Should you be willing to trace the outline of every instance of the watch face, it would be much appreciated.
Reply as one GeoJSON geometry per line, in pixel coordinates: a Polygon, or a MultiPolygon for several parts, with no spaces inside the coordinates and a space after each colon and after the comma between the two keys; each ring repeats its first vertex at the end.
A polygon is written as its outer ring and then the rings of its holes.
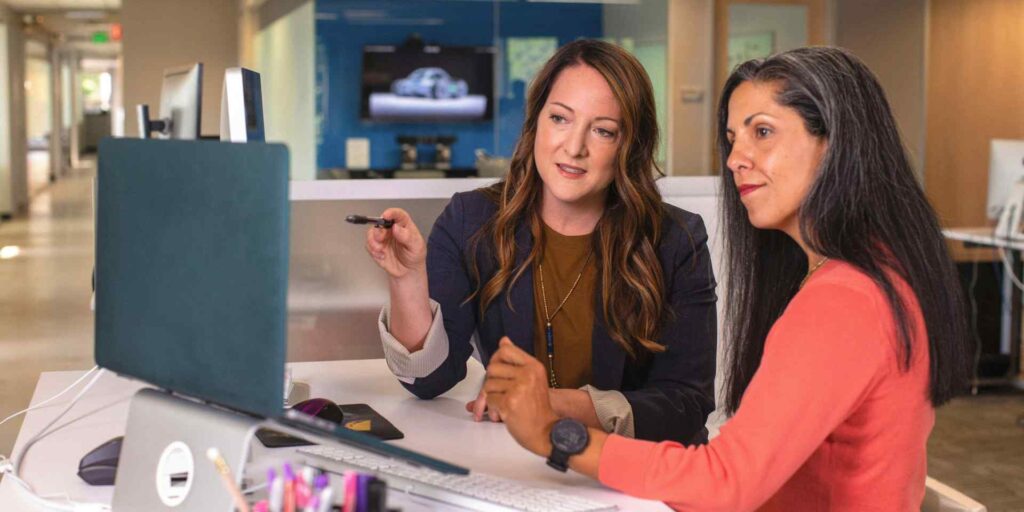
{"type": "Polygon", "coordinates": [[[589,442],[589,434],[586,427],[581,423],[575,420],[569,419],[560,419],[553,427],[551,434],[551,441],[557,450],[570,454],[576,454],[582,452],[586,447],[589,442]]]}

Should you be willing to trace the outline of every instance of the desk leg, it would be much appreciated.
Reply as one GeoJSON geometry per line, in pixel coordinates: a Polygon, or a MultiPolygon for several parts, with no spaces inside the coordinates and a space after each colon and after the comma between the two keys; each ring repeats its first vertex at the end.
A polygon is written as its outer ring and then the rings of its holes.
{"type": "MultiPolygon", "coordinates": [[[[1000,343],[1000,352],[1010,356],[1010,362],[1007,375],[1014,381],[1019,378],[1020,366],[1021,325],[1022,307],[1022,294],[1009,275],[1004,275],[1003,286],[1003,298],[1002,325],[1000,343]]],[[[1021,257],[1019,251],[1008,251],[1011,267],[1017,276],[1021,276],[1021,257]]]]}

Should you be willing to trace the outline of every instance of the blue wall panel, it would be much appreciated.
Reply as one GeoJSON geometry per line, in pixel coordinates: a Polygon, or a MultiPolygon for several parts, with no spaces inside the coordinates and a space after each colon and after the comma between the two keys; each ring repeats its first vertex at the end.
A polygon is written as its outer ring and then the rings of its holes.
{"type": "MultiPolygon", "coordinates": [[[[500,2],[496,10],[495,3],[484,1],[420,0],[316,0],[317,78],[317,112],[319,117],[318,168],[345,167],[345,140],[349,137],[367,137],[371,146],[371,167],[380,169],[397,168],[400,160],[395,136],[399,134],[420,135],[453,134],[459,138],[453,148],[453,167],[472,167],[475,159],[473,152],[478,147],[504,156],[511,155],[521,126],[525,92],[523,83],[507,84],[500,82],[501,72],[495,74],[498,91],[495,118],[491,121],[472,123],[383,123],[360,120],[360,92],[362,48],[366,45],[399,45],[412,33],[418,33],[426,42],[446,46],[501,46],[505,37],[557,37],[561,45],[581,37],[600,37],[602,29],[602,9],[600,4],[553,4],[517,2],[500,2]],[[499,27],[495,31],[496,13],[499,27]]],[[[505,66],[499,52],[495,67],[501,71],[505,66]]]]}

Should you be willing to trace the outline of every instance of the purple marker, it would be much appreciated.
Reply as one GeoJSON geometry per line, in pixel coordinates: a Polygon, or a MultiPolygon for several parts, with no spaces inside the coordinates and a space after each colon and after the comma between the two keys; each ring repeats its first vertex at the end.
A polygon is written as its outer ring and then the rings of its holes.
{"type": "Polygon", "coordinates": [[[326,474],[320,474],[315,478],[314,485],[314,492],[318,493],[329,485],[329,476],[326,474]]]}

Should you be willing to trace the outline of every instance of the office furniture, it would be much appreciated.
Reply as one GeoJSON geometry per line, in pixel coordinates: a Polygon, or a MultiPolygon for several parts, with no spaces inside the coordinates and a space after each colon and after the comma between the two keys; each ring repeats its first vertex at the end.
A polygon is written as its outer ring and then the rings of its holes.
{"type": "Polygon", "coordinates": [[[84,113],[82,124],[82,136],[79,142],[81,150],[88,152],[94,152],[98,148],[100,140],[111,135],[111,117],[109,112],[104,111],[84,113]]]}
{"type": "Polygon", "coordinates": [[[926,492],[921,512],[987,512],[987,508],[969,497],[950,487],[936,480],[929,477],[926,481],[926,492]]]}
{"type": "MultiPolygon", "coordinates": [[[[382,359],[292,364],[295,380],[309,383],[311,396],[328,397],[340,403],[368,403],[405,433],[406,438],[395,444],[465,465],[473,470],[517,480],[529,486],[545,487],[599,501],[616,504],[624,511],[668,511],[663,503],[635,499],[601,487],[598,483],[575,473],[562,474],[549,469],[543,460],[515,444],[502,424],[473,422],[464,408],[464,403],[475,397],[483,378],[483,368],[471,361],[467,379],[443,396],[431,401],[422,401],[409,394],[390,373],[382,359]]],[[[79,501],[110,502],[114,487],[90,487],[76,476],[78,459],[95,446],[124,432],[129,398],[143,385],[107,373],[58,425],[80,418],[39,441],[27,454],[22,475],[40,494],[67,493],[70,498],[79,501]]],[[[15,444],[15,450],[60,412],[69,400],[62,397],[53,404],[27,414],[15,444]]],[[[57,393],[80,376],[82,372],[47,372],[42,374],[33,399],[35,404],[57,393]]],[[[252,459],[246,473],[257,476],[293,452],[290,448],[270,450],[254,443],[252,459]]],[[[12,481],[5,479],[0,483],[0,510],[33,510],[12,481]]],[[[393,494],[388,502],[408,512],[423,510],[453,510],[432,502],[425,505],[422,499],[393,494]]]]}
{"type": "MultiPolygon", "coordinates": [[[[1000,352],[1010,356],[1010,365],[1006,379],[994,379],[998,383],[1009,382],[1018,387],[1024,387],[1020,374],[1021,368],[1021,310],[1022,292],[1013,282],[1010,276],[1004,273],[1002,289],[1003,294],[1000,335],[1000,352]]],[[[1024,249],[1024,239],[1011,239],[995,237],[992,227],[977,227],[975,228],[956,228],[943,230],[944,236],[948,239],[962,242],[966,245],[980,246],[1005,250],[1010,268],[1019,273],[1020,254],[1024,249]]],[[[978,384],[985,384],[991,382],[983,379],[973,386],[975,393],[978,384]]]]}

